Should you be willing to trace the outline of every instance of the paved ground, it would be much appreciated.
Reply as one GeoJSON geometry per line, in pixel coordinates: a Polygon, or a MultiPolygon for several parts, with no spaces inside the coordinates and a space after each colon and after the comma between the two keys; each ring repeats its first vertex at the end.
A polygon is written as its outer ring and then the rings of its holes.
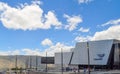
{"type": "MultiPolygon", "coordinates": [[[[117,71],[113,70],[115,71],[105,71],[103,72],[99,71],[91,72],[90,74],[120,74],[120,70],[115,70],[117,71]]],[[[55,72],[47,73],[43,73],[37,72],[39,73],[32,73],[32,72],[29,74],[62,74],[61,72],[55,72]]],[[[63,74],[88,74],[89,73],[82,73],[84,72],[79,73],[69,72],[63,72],[63,74]]]]}
{"type": "MultiPolygon", "coordinates": [[[[91,74],[120,74],[120,70],[113,70],[109,71],[96,71],[89,73],[91,74]]],[[[27,73],[16,73],[19,74],[62,74],[61,72],[47,72],[49,73],[43,72],[31,72],[27,73]]],[[[82,73],[84,72],[79,73],[69,72],[63,72],[63,74],[88,74],[88,73],[82,73]]],[[[14,73],[5,73],[8,74],[16,74],[14,73]]]]}

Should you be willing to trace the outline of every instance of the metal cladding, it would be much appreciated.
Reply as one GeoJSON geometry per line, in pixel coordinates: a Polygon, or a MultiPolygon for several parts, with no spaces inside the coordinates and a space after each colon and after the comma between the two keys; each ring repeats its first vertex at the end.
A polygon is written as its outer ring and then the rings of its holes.
{"type": "MultiPolygon", "coordinates": [[[[114,55],[114,63],[115,61],[119,62],[118,59],[119,61],[119,57],[118,57],[120,53],[116,52],[119,51],[120,51],[120,41],[112,39],[110,40],[104,40],[94,41],[84,42],[80,42],[76,43],[76,45],[73,51],[69,52],[63,52],[63,64],[67,64],[80,65],[87,65],[88,63],[88,47],[89,49],[90,65],[107,65],[108,63],[112,57],[111,58],[111,53],[115,54],[114,55]],[[114,50],[114,52],[111,51],[114,50]]],[[[60,57],[61,53],[55,53],[55,64],[61,64],[61,55],[60,57]]]]}

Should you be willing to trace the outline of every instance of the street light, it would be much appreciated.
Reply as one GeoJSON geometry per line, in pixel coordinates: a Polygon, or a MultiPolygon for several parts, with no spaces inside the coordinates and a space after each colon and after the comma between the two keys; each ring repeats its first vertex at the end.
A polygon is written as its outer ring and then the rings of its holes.
{"type": "Polygon", "coordinates": [[[89,48],[89,42],[87,42],[87,46],[88,58],[88,74],[90,74],[90,59],[89,48]]]}

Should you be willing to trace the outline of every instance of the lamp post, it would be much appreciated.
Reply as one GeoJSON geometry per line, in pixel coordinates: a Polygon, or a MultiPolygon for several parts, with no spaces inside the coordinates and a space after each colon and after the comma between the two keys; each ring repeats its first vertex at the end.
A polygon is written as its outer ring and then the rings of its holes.
{"type": "Polygon", "coordinates": [[[89,42],[87,42],[87,47],[88,59],[88,74],[90,74],[90,59],[89,48],[89,42]]]}
{"type": "Polygon", "coordinates": [[[63,74],[63,49],[61,47],[61,74],[63,74]]]}

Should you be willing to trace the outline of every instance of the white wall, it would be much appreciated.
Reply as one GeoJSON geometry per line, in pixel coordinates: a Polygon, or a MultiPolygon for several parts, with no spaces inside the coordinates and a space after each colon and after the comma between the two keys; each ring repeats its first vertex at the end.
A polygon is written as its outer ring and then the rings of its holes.
{"type": "MultiPolygon", "coordinates": [[[[103,40],[99,41],[92,41],[88,42],[89,46],[89,50],[90,60],[90,64],[93,65],[106,65],[108,61],[109,56],[111,48],[112,48],[113,40],[103,40]],[[99,57],[99,55],[103,55],[103,57],[99,57]]],[[[79,42],[81,43],[77,43],[75,48],[73,57],[71,65],[72,64],[84,64],[82,65],[87,64],[88,64],[88,55],[87,42],[79,42]]]]}
{"type": "Polygon", "coordinates": [[[87,43],[85,42],[79,42],[81,43],[77,43],[75,47],[73,53],[74,51],[73,57],[71,63],[72,64],[84,64],[88,63],[88,59],[86,58],[88,58],[87,51],[87,43]]]}
{"type": "Polygon", "coordinates": [[[106,65],[107,64],[110,53],[112,47],[113,41],[114,40],[103,40],[101,41],[93,41],[89,42],[89,46],[90,56],[90,64],[95,65],[106,65]],[[102,57],[100,57],[97,55],[105,55],[102,57]],[[102,59],[100,61],[99,57],[100,58],[102,59]],[[99,59],[99,60],[95,60],[95,59],[99,59]]]}
{"type": "MultiPolygon", "coordinates": [[[[101,40],[99,41],[89,41],[89,46],[90,60],[90,64],[93,65],[105,65],[107,64],[110,53],[112,46],[114,40],[101,40]],[[103,57],[100,57],[101,56],[103,57]]],[[[72,59],[71,64],[77,64],[75,65],[79,64],[86,65],[88,64],[88,55],[87,42],[80,42],[76,43],[76,45],[73,51],[74,53],[72,59]]],[[[68,53],[67,51],[67,53],[63,53],[63,58],[64,56],[63,60],[64,64],[69,64],[72,52],[68,53]]],[[[55,53],[55,64],[61,64],[61,53],[55,53]]]]}
{"type": "MultiPolygon", "coordinates": [[[[63,64],[69,64],[69,63],[71,56],[72,52],[63,52],[63,64]]],[[[61,53],[55,53],[55,64],[61,64],[61,53]]]]}

